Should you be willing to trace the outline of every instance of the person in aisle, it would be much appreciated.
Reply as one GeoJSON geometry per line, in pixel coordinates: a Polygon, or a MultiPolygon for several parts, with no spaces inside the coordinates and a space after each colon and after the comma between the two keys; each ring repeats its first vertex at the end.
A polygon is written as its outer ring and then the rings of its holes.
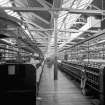
{"type": "Polygon", "coordinates": [[[84,69],[82,69],[81,74],[81,87],[80,85],[83,95],[86,95],[86,80],[87,82],[86,70],[84,69]]]}
{"type": "Polygon", "coordinates": [[[51,68],[54,63],[54,59],[50,58],[46,58],[46,63],[48,68],[51,68]]]}

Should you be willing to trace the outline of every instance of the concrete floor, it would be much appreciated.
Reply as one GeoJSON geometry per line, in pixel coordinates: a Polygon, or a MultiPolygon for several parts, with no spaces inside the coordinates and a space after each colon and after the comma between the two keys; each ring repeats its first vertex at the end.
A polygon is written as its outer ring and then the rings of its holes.
{"type": "Polygon", "coordinates": [[[82,95],[81,92],[81,91],[78,84],[74,81],[76,80],[71,80],[70,77],[58,70],[58,80],[55,80],[54,82],[53,75],[53,67],[51,68],[47,68],[47,66],[45,65],[43,74],[42,75],[41,81],[39,89],[39,97],[43,98],[36,101],[36,103],[38,105],[92,105],[90,100],[89,98],[82,95]]]}

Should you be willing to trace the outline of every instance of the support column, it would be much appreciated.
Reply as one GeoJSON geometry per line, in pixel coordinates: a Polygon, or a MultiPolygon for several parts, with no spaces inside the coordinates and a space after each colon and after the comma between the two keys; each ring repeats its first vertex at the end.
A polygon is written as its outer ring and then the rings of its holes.
{"type": "MultiPolygon", "coordinates": [[[[21,57],[20,50],[21,46],[19,40],[18,40],[17,41],[18,50],[17,54],[17,58],[16,58],[18,62],[21,62],[21,57]]],[[[18,39],[19,34],[20,36],[20,29],[21,28],[17,27],[17,37],[16,35],[17,39],[18,39]]]]}
{"type": "Polygon", "coordinates": [[[54,21],[54,80],[57,80],[58,78],[57,64],[57,14],[55,12],[54,21]]]}

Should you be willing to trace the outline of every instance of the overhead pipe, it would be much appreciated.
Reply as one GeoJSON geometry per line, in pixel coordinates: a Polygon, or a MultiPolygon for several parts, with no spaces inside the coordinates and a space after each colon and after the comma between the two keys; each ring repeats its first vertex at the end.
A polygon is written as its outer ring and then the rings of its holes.
{"type": "Polygon", "coordinates": [[[25,7],[0,7],[2,10],[12,10],[18,12],[29,12],[42,11],[50,11],[54,12],[55,10],[55,12],[60,11],[68,11],[69,13],[80,14],[94,15],[105,15],[105,10],[92,10],[78,9],[64,8],[49,8],[35,7],[27,7],[29,8],[25,7]]]}

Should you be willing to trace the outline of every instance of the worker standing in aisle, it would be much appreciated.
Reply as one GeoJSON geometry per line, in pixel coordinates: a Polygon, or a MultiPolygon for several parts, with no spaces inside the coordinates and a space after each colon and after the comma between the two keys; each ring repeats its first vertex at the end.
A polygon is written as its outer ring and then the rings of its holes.
{"type": "Polygon", "coordinates": [[[86,70],[84,69],[82,69],[81,74],[81,88],[83,95],[86,95],[86,80],[87,82],[86,70]]]}
{"type": "Polygon", "coordinates": [[[50,68],[51,68],[54,63],[54,60],[50,58],[47,58],[46,61],[47,67],[50,68]]]}

